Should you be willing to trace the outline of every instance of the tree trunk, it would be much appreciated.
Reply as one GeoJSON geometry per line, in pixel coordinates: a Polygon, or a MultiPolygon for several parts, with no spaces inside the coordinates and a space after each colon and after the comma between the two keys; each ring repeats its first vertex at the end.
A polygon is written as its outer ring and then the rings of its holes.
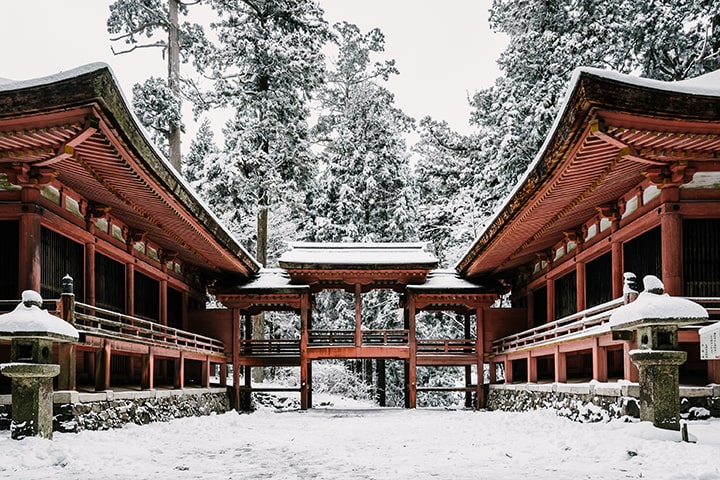
{"type": "MultiPolygon", "coordinates": [[[[259,201],[257,219],[257,239],[256,260],[265,268],[267,264],[267,247],[268,225],[268,196],[265,190],[259,191],[259,201]]],[[[253,318],[253,339],[261,340],[264,339],[265,325],[265,318],[264,313],[261,313],[253,318]]],[[[253,369],[252,377],[254,382],[261,383],[264,381],[264,369],[259,367],[253,369]]]]}
{"type": "MultiPolygon", "coordinates": [[[[168,38],[168,87],[176,98],[180,99],[180,64],[179,41],[178,0],[168,0],[169,15],[168,38]]],[[[181,132],[180,125],[171,123],[169,127],[168,141],[169,143],[169,159],[172,166],[180,173],[181,169],[181,132]]]]}

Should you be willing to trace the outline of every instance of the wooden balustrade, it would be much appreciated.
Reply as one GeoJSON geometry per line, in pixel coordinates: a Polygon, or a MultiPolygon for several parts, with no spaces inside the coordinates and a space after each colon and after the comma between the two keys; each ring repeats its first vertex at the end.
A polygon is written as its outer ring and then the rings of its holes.
{"type": "Polygon", "coordinates": [[[417,353],[451,353],[455,354],[462,353],[476,353],[476,340],[472,339],[417,339],[417,353]]]}
{"type": "Polygon", "coordinates": [[[251,356],[255,355],[262,356],[300,356],[300,340],[290,339],[255,339],[253,340],[240,340],[240,351],[242,356],[251,356]]]}
{"type": "MultiPolygon", "coordinates": [[[[546,324],[495,340],[492,344],[492,353],[497,355],[522,348],[528,348],[545,344],[553,340],[561,340],[565,337],[583,337],[584,331],[590,336],[593,332],[588,329],[607,323],[615,309],[623,305],[623,299],[619,298],[546,324]]],[[[720,315],[720,298],[714,297],[690,297],[689,299],[703,305],[710,315],[711,319],[717,320],[720,315]]]]}
{"type": "Polygon", "coordinates": [[[212,338],[145,320],[104,309],[98,307],[76,302],[75,307],[75,326],[81,332],[92,335],[154,346],[179,349],[206,354],[225,355],[225,348],[223,342],[212,338]]]}

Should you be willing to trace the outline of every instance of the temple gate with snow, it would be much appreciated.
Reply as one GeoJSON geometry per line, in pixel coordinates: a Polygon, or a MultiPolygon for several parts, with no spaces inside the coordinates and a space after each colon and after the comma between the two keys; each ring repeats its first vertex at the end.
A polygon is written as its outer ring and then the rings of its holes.
{"type": "MultiPolygon", "coordinates": [[[[717,72],[693,80],[673,83],[650,81],[598,70],[578,70],[573,77],[566,100],[543,147],[514,191],[452,271],[439,270],[435,257],[420,244],[294,244],[274,270],[261,269],[145,138],[107,66],[95,64],[54,77],[0,85],[0,226],[4,254],[0,258],[0,296],[9,311],[25,289],[38,290],[45,299],[60,300],[61,278],[68,273],[74,280],[75,303],[71,320],[82,336],[77,344],[53,352],[63,369],[55,387],[68,403],[137,397],[209,392],[239,404],[253,389],[248,372],[254,366],[291,366],[300,368],[302,408],[312,408],[312,362],[327,359],[373,359],[405,362],[405,406],[415,407],[418,394],[435,387],[417,384],[416,369],[423,366],[464,366],[464,385],[449,389],[467,393],[467,405],[484,406],[487,392],[511,391],[514,383],[541,390],[574,383],[638,381],[628,353],[637,343],[633,336],[613,335],[607,322],[613,310],[622,304],[623,272],[658,275],[671,295],[688,297],[708,308],[711,323],[718,321],[720,290],[720,79],[717,72]],[[356,321],[353,329],[331,331],[313,328],[312,309],[316,292],[335,289],[350,292],[356,297],[356,321]],[[396,329],[368,330],[361,323],[362,295],[375,288],[397,291],[403,321],[396,329]],[[420,311],[447,311],[464,319],[464,338],[417,338],[415,319],[420,311]],[[291,311],[300,317],[300,328],[292,338],[253,338],[250,316],[266,311],[291,311]],[[214,292],[226,309],[205,309],[205,292],[214,292]],[[512,308],[494,308],[495,300],[508,293],[512,308]],[[228,366],[232,366],[232,386],[227,387],[228,366]]],[[[704,396],[720,397],[720,360],[701,360],[697,324],[681,328],[678,339],[689,360],[680,369],[680,384],[701,387],[704,396]]],[[[0,345],[0,362],[9,359],[9,345],[0,345]]]]}

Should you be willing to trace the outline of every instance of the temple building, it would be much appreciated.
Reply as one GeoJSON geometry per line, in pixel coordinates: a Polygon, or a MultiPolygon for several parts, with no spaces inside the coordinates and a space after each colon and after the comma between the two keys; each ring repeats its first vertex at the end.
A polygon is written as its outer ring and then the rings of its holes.
{"type": "MultiPolygon", "coordinates": [[[[425,244],[292,244],[275,269],[264,269],[244,250],[147,139],[106,64],[93,64],[57,76],[0,85],[0,225],[4,255],[0,256],[0,298],[6,311],[14,308],[23,290],[40,291],[48,308],[75,325],[81,335],[78,344],[57,346],[53,356],[63,369],[55,384],[57,391],[95,394],[126,390],[138,392],[212,390],[236,409],[248,405],[251,392],[264,389],[251,383],[251,367],[287,366],[300,369],[300,408],[312,408],[312,363],[328,359],[374,360],[379,378],[387,360],[404,362],[406,407],[416,407],[419,393],[439,390],[463,392],[468,407],[484,407],[489,394],[505,385],[637,381],[637,371],[628,358],[637,341],[633,336],[613,334],[608,323],[613,310],[623,304],[624,272],[661,277],[669,294],[691,298],[704,305],[717,322],[720,305],[720,71],[686,82],[657,82],[600,70],[582,69],[575,72],[562,108],[544,144],[521,181],[452,270],[442,270],[425,244]],[[344,330],[323,330],[312,323],[316,294],[328,289],[349,292],[355,299],[355,324],[344,330]],[[399,323],[383,330],[370,329],[362,323],[363,295],[377,289],[397,292],[399,323]],[[420,338],[416,332],[419,312],[448,312],[465,324],[461,338],[420,338]],[[298,330],[284,339],[253,335],[253,316],[272,310],[297,314],[298,330]],[[419,367],[463,367],[466,377],[460,386],[446,387],[419,384],[417,372],[419,367]],[[213,293],[224,308],[206,309],[207,293],[213,293]],[[72,302],[62,289],[72,278],[72,302]]],[[[720,360],[700,360],[697,324],[680,331],[680,346],[689,356],[680,373],[681,384],[702,386],[720,382],[720,360]]],[[[0,343],[0,362],[10,357],[9,345],[0,343]]],[[[72,401],[94,401],[98,397],[74,395],[72,401]]],[[[9,381],[2,379],[0,388],[9,394],[9,381]]]]}

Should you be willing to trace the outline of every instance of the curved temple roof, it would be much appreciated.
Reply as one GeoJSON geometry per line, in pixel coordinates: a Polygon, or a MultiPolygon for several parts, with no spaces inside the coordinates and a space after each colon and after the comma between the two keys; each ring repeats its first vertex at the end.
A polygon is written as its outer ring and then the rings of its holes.
{"type": "Polygon", "coordinates": [[[86,218],[108,212],[188,265],[217,272],[250,276],[261,268],[232,236],[148,140],[141,126],[130,110],[109,67],[105,64],[96,63],[53,76],[26,81],[0,84],[0,172],[5,173],[11,182],[46,184],[56,179],[88,200],[92,205],[84,206],[86,218]]]}
{"type": "Polygon", "coordinates": [[[689,161],[699,177],[717,169],[713,166],[720,157],[720,71],[683,82],[661,82],[595,69],[578,69],[573,75],[564,103],[541,149],[524,176],[455,268],[464,277],[498,275],[533,261],[536,252],[545,251],[564,238],[565,232],[575,229],[597,214],[597,207],[616,201],[623,194],[647,178],[661,186],[685,176],[689,161]]]}

